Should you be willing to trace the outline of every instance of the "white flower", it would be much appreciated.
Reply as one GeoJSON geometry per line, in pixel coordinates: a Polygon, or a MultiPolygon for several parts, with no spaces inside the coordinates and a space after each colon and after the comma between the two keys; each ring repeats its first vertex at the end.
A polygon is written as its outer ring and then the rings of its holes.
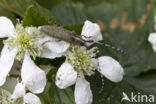
{"type": "MultiPolygon", "coordinates": [[[[31,55],[34,60],[37,56],[48,58],[53,58],[62,56],[67,49],[71,45],[63,41],[59,41],[40,32],[38,28],[32,27],[28,27],[24,28],[21,24],[17,24],[15,28],[11,20],[6,17],[0,17],[0,38],[8,37],[8,39],[4,41],[4,47],[2,50],[0,58],[0,86],[1,86],[5,83],[7,76],[11,70],[12,67],[15,59],[19,60],[19,61],[23,62],[21,70],[21,77],[22,81],[17,84],[13,93],[12,98],[17,99],[15,98],[23,97],[27,99],[25,102],[28,102],[28,98],[32,98],[28,96],[31,96],[35,98],[32,94],[25,94],[26,89],[27,89],[33,93],[38,94],[38,93],[42,93],[45,87],[46,83],[46,75],[44,71],[42,69],[35,65],[35,64],[30,57],[31,55]],[[46,42],[49,41],[51,42],[46,42]]],[[[34,100],[32,104],[40,104],[35,101],[34,100]]]]}
{"type": "MultiPolygon", "coordinates": [[[[66,62],[62,64],[60,68],[58,70],[56,77],[56,84],[59,88],[63,89],[72,85],[76,83],[74,95],[75,95],[75,100],[76,104],[91,104],[93,100],[93,97],[89,82],[85,80],[84,74],[90,76],[93,74],[96,69],[103,75],[107,78],[114,82],[118,82],[122,80],[124,72],[122,66],[117,61],[112,58],[108,56],[104,56],[100,57],[97,59],[95,59],[95,54],[96,48],[93,48],[89,50],[83,47],[75,46],[71,51],[67,57],[66,62]]],[[[102,35],[100,31],[100,29],[98,25],[90,22],[91,21],[86,21],[83,27],[82,31],[82,35],[84,35],[84,38],[89,40],[91,39],[95,41],[103,40],[102,39],[102,35]]]]}
{"type": "MultiPolygon", "coordinates": [[[[1,93],[0,91],[0,102],[2,102],[2,104],[4,103],[5,104],[22,104],[22,101],[25,104],[41,104],[41,102],[39,98],[35,95],[31,93],[24,94],[26,93],[25,89],[25,85],[22,83],[18,83],[18,82],[17,78],[11,77],[7,77],[7,81],[6,82],[0,89],[1,93]],[[23,96],[23,98],[20,98],[19,97],[20,97],[23,96]],[[19,99],[14,99],[18,97],[19,99]],[[10,94],[13,93],[12,95],[10,94]],[[15,90],[14,88],[15,86],[15,90]],[[14,90],[14,94],[13,92],[14,90]]],[[[19,73],[19,68],[22,66],[16,61],[13,67],[12,66],[12,71],[10,72],[13,76],[14,73],[14,75],[18,75],[19,73]]]]}
{"type": "Polygon", "coordinates": [[[31,93],[29,93],[25,94],[25,89],[22,83],[18,83],[17,79],[16,78],[12,78],[8,77],[7,80],[7,81],[4,86],[3,85],[0,89],[0,103],[9,104],[22,104],[23,101],[23,104],[41,104],[41,102],[39,98],[37,98],[39,97],[31,93]],[[17,86],[15,88],[16,94],[14,91],[14,93],[12,96],[11,94],[14,89],[11,87],[14,87],[17,83],[17,86]],[[21,96],[25,96],[23,98],[15,99],[14,97],[18,98],[19,97],[21,96]]]}
{"type": "Polygon", "coordinates": [[[26,93],[25,90],[25,85],[22,83],[18,83],[15,88],[14,92],[11,97],[12,99],[16,99],[22,97],[24,97],[23,104],[41,104],[41,102],[38,96],[37,96],[32,93],[26,93]]]}
{"type": "Polygon", "coordinates": [[[153,50],[156,52],[156,33],[150,33],[149,38],[148,36],[148,40],[152,45],[153,50]]]}
{"type": "MultiPolygon", "coordinates": [[[[35,35],[34,33],[36,32],[32,31],[28,31],[31,29],[34,30],[34,28],[28,28],[24,29],[21,25],[17,25],[16,28],[14,26],[10,20],[8,18],[4,17],[0,17],[0,38],[7,37],[9,38],[5,41],[4,49],[3,47],[0,58],[0,86],[1,86],[5,83],[7,76],[11,70],[12,67],[14,63],[14,59],[17,58],[15,59],[23,60],[23,63],[21,71],[22,72],[21,76],[22,78],[22,82],[31,92],[35,93],[39,93],[43,92],[44,89],[46,84],[46,75],[44,71],[35,65],[33,61],[31,60],[30,55],[34,57],[33,58],[39,55],[40,53],[40,48],[38,48],[38,47],[35,42],[36,42],[35,39],[39,40],[40,34],[37,38],[38,30],[35,35]],[[36,37],[32,37],[35,36],[36,34],[36,37]]],[[[18,88],[14,90],[20,90],[19,93],[16,97],[14,96],[16,98],[20,97],[24,95],[25,89],[21,91],[22,87],[21,85],[20,87],[18,83],[18,88]]]]}

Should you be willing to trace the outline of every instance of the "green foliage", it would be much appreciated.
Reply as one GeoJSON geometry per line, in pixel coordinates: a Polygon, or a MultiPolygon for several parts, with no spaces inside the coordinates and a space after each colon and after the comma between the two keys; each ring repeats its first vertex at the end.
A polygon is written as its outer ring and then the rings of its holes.
{"type": "Polygon", "coordinates": [[[83,5],[81,4],[76,5],[76,4],[68,2],[64,3],[62,3],[54,7],[52,10],[53,15],[56,17],[60,24],[67,25],[80,24],[84,22],[82,21],[85,21],[87,17],[86,16],[86,15],[83,10],[84,10],[83,7],[83,5]]]}
{"type": "Polygon", "coordinates": [[[74,100],[73,91],[72,92],[71,88],[67,88],[63,90],[61,90],[57,87],[56,86],[53,82],[49,82],[51,83],[48,83],[46,89],[43,93],[44,94],[39,95],[42,101],[44,101],[41,103],[46,104],[75,104],[74,100]]]}
{"type": "Polygon", "coordinates": [[[29,7],[28,8],[25,16],[23,20],[23,25],[26,26],[32,26],[30,25],[36,26],[45,25],[56,24],[56,22],[55,18],[47,9],[42,7],[36,3],[34,2],[32,3],[35,4],[29,7]]]}
{"type": "MultiPolygon", "coordinates": [[[[123,96],[122,93],[124,92],[130,97],[132,92],[137,95],[139,92],[142,95],[149,95],[154,94],[152,95],[156,96],[155,88],[156,84],[155,85],[156,76],[155,78],[156,71],[149,71],[148,73],[144,73],[136,77],[131,77],[125,76],[123,80],[124,81],[122,81],[118,83],[114,83],[103,77],[104,79],[104,88],[100,87],[102,86],[101,77],[102,76],[98,73],[96,73],[94,77],[87,79],[91,82],[91,86],[94,96],[94,100],[93,104],[134,104],[136,104],[131,102],[125,101],[124,101],[121,103],[121,100],[123,96]],[[93,80],[94,78],[94,82],[93,80]]],[[[145,103],[141,102],[137,104],[148,104],[150,103],[145,103]]],[[[154,104],[153,102],[152,104],[154,104]]]]}

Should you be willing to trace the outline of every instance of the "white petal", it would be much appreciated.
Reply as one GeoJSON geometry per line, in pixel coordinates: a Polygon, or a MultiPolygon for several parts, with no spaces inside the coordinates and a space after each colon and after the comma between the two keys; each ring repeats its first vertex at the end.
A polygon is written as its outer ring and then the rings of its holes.
{"type": "Polygon", "coordinates": [[[156,33],[150,33],[149,38],[148,36],[148,40],[152,45],[153,49],[156,53],[156,33]]]}
{"type": "Polygon", "coordinates": [[[14,26],[12,22],[9,18],[1,16],[0,19],[0,38],[7,37],[12,37],[14,34],[14,30],[15,30],[14,26]]]}
{"type": "Polygon", "coordinates": [[[25,94],[25,85],[22,83],[18,83],[15,88],[13,93],[11,97],[12,99],[16,99],[24,96],[25,94]]]}
{"type": "Polygon", "coordinates": [[[72,85],[76,82],[77,76],[77,72],[75,71],[74,70],[71,64],[67,63],[63,63],[59,69],[56,76],[56,85],[61,89],[63,89],[72,85]]]}
{"type": "Polygon", "coordinates": [[[92,104],[93,98],[92,92],[90,87],[90,83],[87,81],[85,79],[82,73],[80,76],[80,77],[77,78],[77,80],[75,88],[75,93],[74,91],[75,96],[75,100],[76,104],[92,104]]]}
{"type": "MultiPolygon", "coordinates": [[[[57,57],[61,57],[64,53],[57,53],[51,50],[51,48],[50,50],[48,46],[46,46],[46,49],[43,49],[40,57],[46,58],[53,59],[57,57]]],[[[43,45],[45,45],[49,42],[54,41],[55,41],[55,39],[47,35],[45,35],[44,38],[39,40],[38,43],[40,46],[43,45]],[[45,44],[45,43],[46,43],[46,44],[45,44]]]]}
{"type": "Polygon", "coordinates": [[[43,45],[46,46],[46,49],[42,52],[41,57],[49,58],[52,59],[57,57],[61,57],[67,50],[70,46],[70,44],[66,42],[62,41],[59,40],[51,37],[45,34],[44,38],[39,41],[40,46],[41,45],[45,44],[43,45]]]}
{"type": "Polygon", "coordinates": [[[15,55],[16,57],[17,49],[14,49],[10,51],[9,52],[8,47],[9,46],[5,45],[2,51],[0,59],[0,86],[2,86],[6,80],[6,78],[11,69],[11,67],[13,66],[15,55]]]}
{"type": "Polygon", "coordinates": [[[62,41],[55,40],[57,41],[49,42],[47,43],[48,49],[49,49],[54,52],[57,53],[63,53],[69,48],[70,44],[66,42],[62,41]]]}
{"type": "Polygon", "coordinates": [[[44,38],[43,38],[38,41],[40,45],[44,44],[50,41],[54,41],[55,40],[51,37],[45,34],[44,33],[44,38]]]}
{"type": "Polygon", "coordinates": [[[41,56],[40,57],[52,59],[54,59],[54,58],[63,56],[64,53],[56,53],[48,49],[44,50],[43,49],[41,56]]]}
{"type": "Polygon", "coordinates": [[[99,62],[99,67],[98,71],[103,75],[114,82],[118,82],[122,80],[123,78],[124,72],[122,67],[119,62],[118,62],[111,57],[107,56],[103,56],[98,58],[99,62]]]}
{"type": "Polygon", "coordinates": [[[41,104],[41,102],[38,96],[35,95],[31,93],[27,93],[24,97],[24,104],[41,104]]]}
{"type": "Polygon", "coordinates": [[[25,31],[29,33],[38,31],[39,30],[35,27],[27,27],[26,26],[25,31]]]}
{"type": "Polygon", "coordinates": [[[26,84],[26,86],[31,92],[35,93],[39,93],[43,92],[44,89],[46,84],[46,75],[44,71],[34,64],[34,62],[33,62],[28,54],[26,54],[24,58],[24,59],[21,72],[22,82],[26,84]]]}
{"type": "Polygon", "coordinates": [[[84,35],[81,37],[85,40],[94,40],[96,42],[100,40],[102,40],[102,36],[100,28],[98,24],[90,22],[91,21],[86,20],[84,25],[82,31],[81,35],[84,35]]]}

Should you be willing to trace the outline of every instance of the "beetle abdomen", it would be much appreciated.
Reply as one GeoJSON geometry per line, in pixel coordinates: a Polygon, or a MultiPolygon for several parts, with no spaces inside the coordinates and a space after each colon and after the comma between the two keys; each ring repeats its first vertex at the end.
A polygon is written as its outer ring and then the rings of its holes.
{"type": "Polygon", "coordinates": [[[54,26],[50,26],[46,25],[48,26],[42,26],[40,29],[40,30],[50,36],[58,39],[63,40],[70,43],[80,45],[86,46],[85,41],[78,36],[76,34],[74,31],[70,31],[63,28],[63,27],[54,26]]]}
{"type": "Polygon", "coordinates": [[[66,31],[63,27],[51,26],[42,26],[41,29],[41,31],[52,37],[62,40],[66,41],[67,42],[72,42],[72,36],[70,35],[74,34],[74,32],[67,30],[66,31]]]}

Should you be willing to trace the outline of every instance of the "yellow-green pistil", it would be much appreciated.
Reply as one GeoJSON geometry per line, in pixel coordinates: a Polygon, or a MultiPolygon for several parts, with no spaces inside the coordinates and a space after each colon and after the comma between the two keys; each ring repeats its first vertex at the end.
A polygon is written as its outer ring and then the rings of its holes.
{"type": "Polygon", "coordinates": [[[88,51],[85,47],[77,46],[73,46],[71,50],[71,54],[70,52],[67,56],[67,63],[68,61],[71,65],[72,63],[72,65],[77,72],[82,71],[86,72],[84,73],[86,74],[90,76],[90,75],[94,74],[94,72],[96,69],[96,65],[92,62],[93,60],[93,58],[95,58],[97,51],[95,52],[94,53],[95,49],[96,48],[89,50],[88,51]]]}
{"type": "Polygon", "coordinates": [[[3,42],[8,45],[11,48],[17,48],[18,50],[16,57],[16,60],[17,58],[20,62],[22,60],[25,54],[25,53],[29,53],[35,60],[36,56],[40,56],[41,51],[42,47],[38,46],[36,42],[40,39],[41,39],[43,35],[41,34],[39,30],[36,29],[38,28],[33,28],[33,30],[28,30],[28,28],[24,28],[21,24],[17,24],[16,26],[15,35],[14,33],[15,37],[11,38],[8,39],[3,42]]]}

